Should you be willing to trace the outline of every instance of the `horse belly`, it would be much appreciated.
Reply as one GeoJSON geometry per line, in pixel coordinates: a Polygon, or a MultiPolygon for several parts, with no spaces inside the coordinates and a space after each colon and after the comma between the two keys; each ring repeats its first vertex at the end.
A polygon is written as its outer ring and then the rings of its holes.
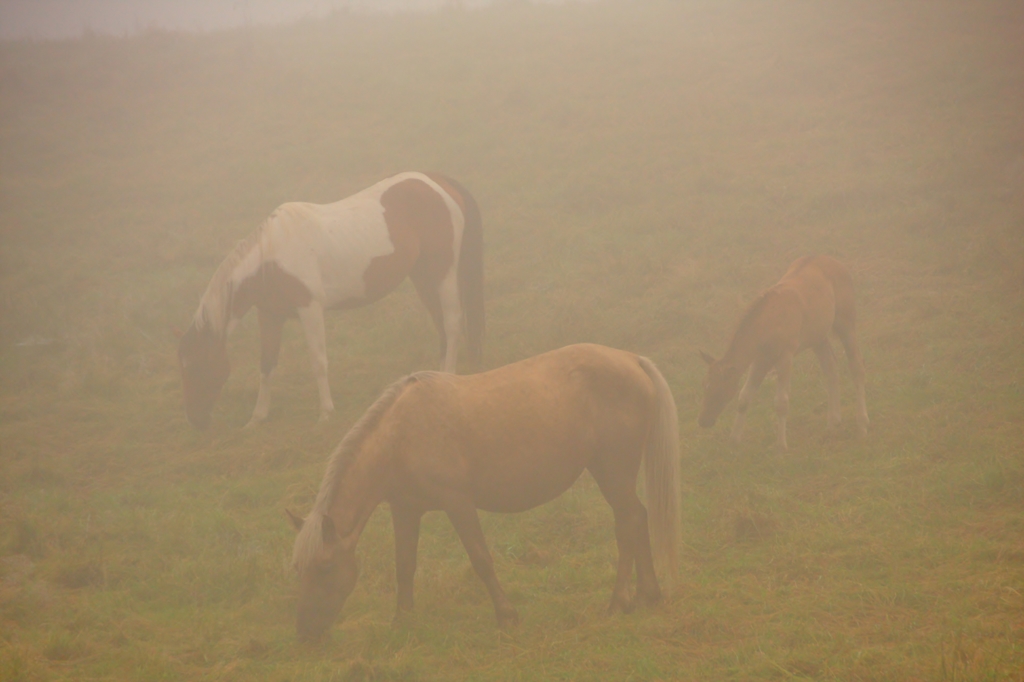
{"type": "Polygon", "coordinates": [[[489,512],[514,513],[528,510],[553,500],[571,487],[581,474],[587,463],[580,458],[567,459],[553,452],[550,456],[537,456],[518,458],[502,466],[490,468],[478,473],[473,485],[474,501],[478,508],[489,512]]]}
{"type": "Polygon", "coordinates": [[[390,238],[379,202],[363,206],[348,207],[325,218],[323,224],[322,246],[317,255],[326,307],[354,307],[373,300],[386,292],[369,291],[365,276],[374,260],[393,254],[396,249],[390,238]]]}

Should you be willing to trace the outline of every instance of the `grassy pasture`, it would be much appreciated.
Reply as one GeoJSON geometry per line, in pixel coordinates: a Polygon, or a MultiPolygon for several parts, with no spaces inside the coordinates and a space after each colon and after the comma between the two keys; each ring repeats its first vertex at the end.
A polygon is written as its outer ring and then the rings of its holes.
{"type": "Polygon", "coordinates": [[[342,16],[285,28],[0,45],[0,680],[470,680],[605,679],[1023,680],[1024,662],[1024,12],[1019,2],[739,1],[502,6],[394,18],[342,16]],[[270,421],[255,432],[241,431],[256,400],[258,345],[253,316],[231,339],[232,374],[207,433],[191,431],[184,418],[170,325],[185,326],[219,260],[278,204],[289,200],[332,201],[404,169],[438,169],[464,182],[480,202],[485,223],[489,367],[581,340],[604,343],[652,356],[671,383],[679,405],[684,453],[684,553],[677,591],[662,608],[607,617],[615,551],[610,512],[587,476],[558,501],[523,515],[483,518],[500,578],[524,621],[514,632],[498,632],[487,595],[443,516],[425,518],[414,616],[394,627],[393,552],[387,508],[378,509],[361,541],[362,577],[329,643],[313,648],[295,643],[288,509],[309,509],[329,451],[382,388],[404,373],[436,365],[436,336],[409,284],[372,307],[333,315],[327,321],[335,420],[316,426],[316,394],[298,324],[288,325],[270,421]],[[799,357],[793,385],[789,453],[772,449],[771,381],[763,387],[741,446],[728,443],[726,423],[706,433],[695,426],[703,368],[697,347],[719,354],[742,307],[799,255],[817,251],[842,257],[856,273],[872,430],[864,442],[854,436],[851,383],[844,374],[844,423],[836,434],[825,434],[825,388],[812,355],[799,357]]]}

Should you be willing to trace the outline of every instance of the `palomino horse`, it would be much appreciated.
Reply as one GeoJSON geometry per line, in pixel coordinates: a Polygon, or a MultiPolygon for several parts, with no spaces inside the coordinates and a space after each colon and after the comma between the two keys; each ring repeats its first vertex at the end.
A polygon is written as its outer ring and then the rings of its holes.
{"type": "Polygon", "coordinates": [[[863,364],[855,333],[855,310],[852,280],[846,267],[831,257],[819,255],[800,258],[794,262],[779,282],[767,290],[751,304],[737,326],[726,354],[718,361],[701,350],[701,356],[710,366],[705,380],[703,402],[698,421],[701,427],[712,427],[725,405],[739,392],[737,413],[732,432],[734,440],[740,440],[746,412],[761,382],[773,367],[777,373],[777,390],[775,400],[777,419],[777,444],[783,451],[787,448],[786,431],[792,363],[795,355],[808,347],[814,349],[826,378],[829,396],[827,421],[830,428],[840,421],[839,379],[833,350],[828,336],[830,331],[836,334],[844,346],[856,390],[858,405],[857,418],[861,435],[866,434],[869,421],[865,404],[863,364]],[[743,374],[753,366],[741,391],[739,385],[743,374]]]}
{"type": "Polygon", "coordinates": [[[311,513],[303,520],[288,512],[298,531],[293,558],[300,580],[297,627],[301,639],[317,639],[331,626],[357,581],[355,547],[371,514],[381,502],[388,501],[394,525],[398,614],[413,608],[413,582],[421,516],[429,510],[443,510],[455,528],[475,570],[488,589],[501,627],[518,623],[518,615],[500,587],[476,510],[506,513],[522,512],[551,500],[570,487],[585,468],[590,471],[613,511],[619,557],[610,610],[632,609],[628,585],[636,564],[638,600],[651,604],[661,598],[653,557],[666,580],[675,576],[679,521],[679,446],[676,408],[668,385],[651,360],[626,352],[595,345],[574,345],[477,375],[459,376],[428,372],[413,374],[392,384],[349,431],[330,459],[311,513]],[[649,512],[637,496],[636,487],[641,460],[645,466],[649,512]]]}
{"type": "Polygon", "coordinates": [[[252,305],[257,307],[261,342],[261,378],[259,392],[250,423],[257,424],[267,417],[270,404],[270,375],[276,366],[285,318],[297,315],[303,326],[318,387],[321,420],[334,411],[328,380],[323,311],[327,309],[356,307],[376,301],[410,277],[439,331],[444,372],[455,372],[460,336],[464,331],[472,359],[479,360],[484,330],[482,235],[480,213],[474,198],[458,183],[441,175],[405,172],[333,204],[287,203],[277,208],[264,223],[221,263],[209,284],[188,330],[181,337],[178,353],[187,419],[198,428],[206,428],[211,410],[229,373],[225,339],[252,305]]]}

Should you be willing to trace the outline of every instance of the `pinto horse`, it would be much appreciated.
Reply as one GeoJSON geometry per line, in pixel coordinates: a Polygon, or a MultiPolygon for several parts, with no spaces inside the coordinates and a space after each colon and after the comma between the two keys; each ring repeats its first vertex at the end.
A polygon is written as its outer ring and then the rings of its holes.
{"type": "Polygon", "coordinates": [[[318,388],[321,421],[333,411],[327,371],[323,310],[358,307],[375,301],[396,288],[407,276],[412,280],[439,333],[443,372],[455,372],[460,338],[464,332],[472,361],[480,358],[484,328],[481,212],[472,196],[455,181],[437,174],[405,172],[380,182],[352,196],[332,204],[284,203],[221,263],[208,286],[189,328],[181,337],[178,352],[187,418],[196,428],[206,428],[212,408],[230,372],[225,340],[250,307],[257,307],[261,346],[261,381],[250,426],[266,420],[270,405],[270,378],[278,358],[285,319],[297,315],[303,327],[318,388]]]}
{"type": "Polygon", "coordinates": [[[718,360],[701,350],[701,356],[709,366],[704,385],[703,402],[698,420],[701,427],[712,427],[727,403],[739,393],[737,413],[732,432],[735,442],[741,437],[746,412],[760,384],[772,368],[777,371],[777,390],[775,399],[778,447],[783,450],[787,449],[786,427],[793,357],[804,349],[813,348],[826,377],[829,396],[827,422],[830,429],[840,422],[839,379],[829,333],[834,332],[843,344],[856,391],[858,404],[857,417],[860,434],[866,434],[869,421],[865,403],[863,363],[855,333],[856,320],[852,279],[846,267],[831,257],[818,255],[800,258],[793,263],[778,283],[767,290],[751,304],[737,326],[725,355],[718,360]],[[751,371],[741,391],[738,384],[749,367],[751,371]]]}
{"type": "Polygon", "coordinates": [[[649,604],[661,599],[654,558],[667,581],[675,575],[679,522],[679,445],[676,407],[668,385],[651,360],[624,351],[588,344],[571,346],[469,377],[420,371],[392,384],[355,424],[332,455],[311,512],[304,520],[287,512],[298,532],[292,558],[299,577],[297,628],[300,639],[319,639],[333,623],[357,581],[356,545],[371,514],[382,501],[389,503],[394,527],[398,614],[413,608],[413,583],[421,516],[429,510],[444,510],[455,529],[475,570],[488,588],[501,628],[518,623],[518,616],[497,580],[477,511],[519,513],[551,500],[569,488],[585,469],[589,470],[614,513],[619,558],[610,611],[632,609],[628,585],[636,565],[638,599],[649,604]],[[637,496],[637,475],[644,462],[648,511],[637,496]]]}

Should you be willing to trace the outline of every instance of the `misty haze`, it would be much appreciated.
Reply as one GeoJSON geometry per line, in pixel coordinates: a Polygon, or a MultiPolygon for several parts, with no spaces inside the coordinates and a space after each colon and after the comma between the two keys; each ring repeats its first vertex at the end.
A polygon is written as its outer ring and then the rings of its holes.
{"type": "Polygon", "coordinates": [[[728,1],[297,0],[0,2],[0,680],[1024,680],[1024,4],[1020,2],[728,1]]]}

